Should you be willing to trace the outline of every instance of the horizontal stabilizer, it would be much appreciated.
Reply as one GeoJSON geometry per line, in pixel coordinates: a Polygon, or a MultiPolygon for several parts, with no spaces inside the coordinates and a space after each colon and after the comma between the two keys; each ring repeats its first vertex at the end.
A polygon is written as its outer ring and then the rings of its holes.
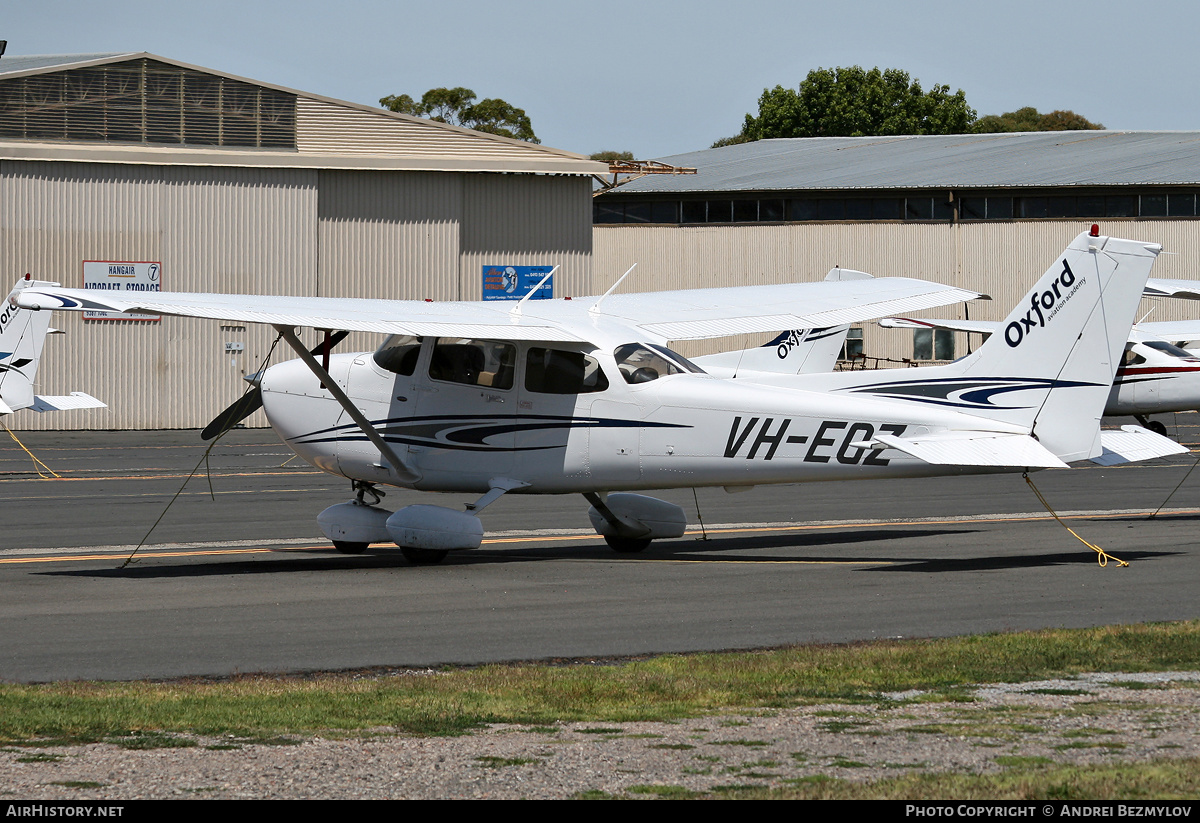
{"type": "Polygon", "coordinates": [[[57,411],[74,409],[95,408],[106,408],[107,404],[83,392],[73,392],[67,396],[36,396],[34,404],[30,408],[37,412],[57,411]]]}
{"type": "Polygon", "coordinates": [[[876,434],[874,438],[875,442],[898,450],[931,464],[938,465],[982,466],[1014,468],[1067,468],[1066,464],[1030,436],[1021,434],[973,431],[946,431],[914,437],[876,434]]]}
{"type": "Polygon", "coordinates": [[[1100,433],[1103,452],[1100,456],[1091,459],[1091,462],[1105,466],[1117,465],[1130,462],[1136,462],[1176,454],[1187,453],[1189,449],[1170,439],[1135,425],[1125,425],[1118,431],[1105,430],[1100,433]]]}

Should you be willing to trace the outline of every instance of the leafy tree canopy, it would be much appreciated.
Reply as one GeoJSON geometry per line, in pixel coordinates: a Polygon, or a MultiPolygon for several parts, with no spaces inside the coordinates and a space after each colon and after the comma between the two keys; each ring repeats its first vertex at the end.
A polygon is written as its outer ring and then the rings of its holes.
{"type": "Polygon", "coordinates": [[[615,151],[600,151],[590,155],[589,159],[610,164],[617,163],[630,163],[635,162],[635,157],[632,152],[628,151],[621,152],[615,151]]]}
{"type": "Polygon", "coordinates": [[[426,118],[479,131],[522,140],[533,143],[541,143],[532,129],[530,120],[525,111],[497,98],[488,98],[476,103],[475,91],[461,87],[451,89],[437,88],[427,91],[418,102],[406,94],[388,96],[380,99],[380,104],[392,111],[426,118]]]}
{"type": "Polygon", "coordinates": [[[916,134],[948,134],[969,132],[977,113],[969,106],[961,89],[952,95],[947,85],[934,85],[926,93],[918,80],[911,80],[908,73],[899,69],[864,69],[860,66],[811,70],[796,91],[779,86],[765,90],[760,98],[758,116],[746,115],[741,134],[717,143],[721,145],[771,138],[916,134]]]}
{"type": "Polygon", "coordinates": [[[1104,129],[1102,124],[1092,122],[1070,110],[1057,110],[1043,114],[1033,107],[1025,107],[999,115],[986,115],[977,120],[974,127],[975,132],[981,133],[1104,129]]]}

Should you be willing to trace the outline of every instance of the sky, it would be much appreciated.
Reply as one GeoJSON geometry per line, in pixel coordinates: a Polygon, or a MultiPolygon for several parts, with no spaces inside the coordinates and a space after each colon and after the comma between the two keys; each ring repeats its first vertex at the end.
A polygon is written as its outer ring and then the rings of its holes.
{"type": "Polygon", "coordinates": [[[738,131],[765,88],[796,87],[813,68],[857,65],[904,69],[926,89],[935,84],[963,90],[980,117],[1032,105],[1042,111],[1069,109],[1113,129],[1200,130],[1200,91],[1195,58],[1200,5],[1193,0],[1055,0],[806,2],[802,0],[657,0],[594,2],[443,0],[342,0],[338,2],[260,0],[6,0],[0,24],[9,55],[142,51],[259,81],[362,104],[377,105],[380,97],[405,93],[417,98],[429,88],[463,86],[525,109],[542,144],[584,154],[605,150],[630,151],[640,160],[699,150],[738,131]]]}

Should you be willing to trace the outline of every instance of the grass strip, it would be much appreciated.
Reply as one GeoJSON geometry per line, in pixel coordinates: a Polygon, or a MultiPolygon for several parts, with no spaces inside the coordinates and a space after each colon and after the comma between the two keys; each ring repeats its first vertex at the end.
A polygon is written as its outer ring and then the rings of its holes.
{"type": "Polygon", "coordinates": [[[1192,802],[1200,795],[1200,759],[1185,759],[1114,765],[1057,765],[1010,768],[996,774],[914,773],[894,778],[861,782],[825,777],[797,779],[784,788],[759,787],[722,791],[718,796],[725,799],[829,799],[939,800],[1017,801],[1030,800],[1080,800],[1097,801],[1184,800],[1192,802]]]}
{"type": "Polygon", "coordinates": [[[251,740],[281,735],[368,734],[379,727],[420,735],[456,735],[494,722],[544,726],[558,721],[611,722],[669,720],[739,709],[789,707],[822,701],[877,701],[882,693],[926,690],[930,699],[963,699],[963,686],[976,683],[1029,681],[1089,672],[1141,672],[1200,669],[1200,621],[1184,622],[998,634],[944,639],[885,641],[848,645],[816,645],[752,652],[674,655],[601,666],[492,665],[446,670],[430,675],[368,678],[334,674],[305,677],[244,676],[224,681],[175,681],[167,683],[74,682],[32,685],[0,684],[0,744],[72,743],[177,734],[224,735],[251,740]]]}

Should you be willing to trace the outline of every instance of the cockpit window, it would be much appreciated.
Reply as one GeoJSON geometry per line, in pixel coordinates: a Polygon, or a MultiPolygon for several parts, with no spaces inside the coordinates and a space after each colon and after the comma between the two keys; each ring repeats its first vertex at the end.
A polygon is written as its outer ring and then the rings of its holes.
{"type": "Polygon", "coordinates": [[[1135,366],[1146,362],[1146,358],[1134,351],[1131,347],[1127,347],[1124,352],[1123,361],[1123,366],[1135,366]]]}
{"type": "Polygon", "coordinates": [[[516,356],[516,347],[508,343],[467,339],[441,338],[435,344],[430,358],[429,375],[432,379],[470,385],[486,386],[497,389],[509,389],[513,387],[516,356]]]}
{"type": "Polygon", "coordinates": [[[422,338],[407,335],[390,335],[380,346],[373,355],[374,362],[383,369],[400,375],[409,376],[414,374],[421,347],[422,338]]]}
{"type": "Polygon", "coordinates": [[[581,352],[534,347],[528,349],[524,385],[527,391],[551,394],[578,394],[604,391],[610,386],[596,359],[581,352]]]}
{"type": "Polygon", "coordinates": [[[621,373],[626,382],[632,384],[649,382],[665,376],[690,372],[695,373],[704,373],[702,369],[666,347],[649,344],[631,343],[617,347],[614,352],[614,357],[621,373]]]}
{"type": "Polygon", "coordinates": [[[1148,347],[1165,353],[1170,356],[1182,359],[1197,360],[1197,356],[1190,352],[1165,341],[1147,341],[1143,343],[1148,347]]]}

